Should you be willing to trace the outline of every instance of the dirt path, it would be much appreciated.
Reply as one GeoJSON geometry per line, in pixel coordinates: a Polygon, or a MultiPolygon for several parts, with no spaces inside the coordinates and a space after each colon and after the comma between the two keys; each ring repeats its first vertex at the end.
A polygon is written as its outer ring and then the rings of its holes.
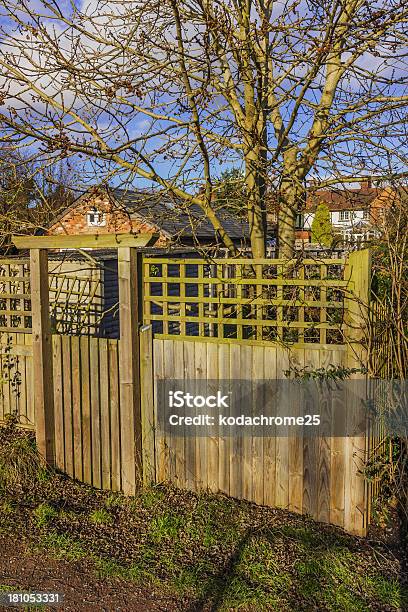
{"type": "MultiPolygon", "coordinates": [[[[92,566],[82,561],[71,562],[46,558],[42,555],[35,555],[26,552],[22,544],[8,537],[0,536],[0,587],[11,586],[20,590],[64,593],[64,605],[52,610],[79,612],[112,612],[121,611],[132,612],[167,611],[172,612],[184,609],[182,604],[150,588],[140,588],[131,583],[116,579],[98,579],[92,566]]],[[[9,611],[17,608],[3,608],[0,605],[0,609],[9,611]]]]}

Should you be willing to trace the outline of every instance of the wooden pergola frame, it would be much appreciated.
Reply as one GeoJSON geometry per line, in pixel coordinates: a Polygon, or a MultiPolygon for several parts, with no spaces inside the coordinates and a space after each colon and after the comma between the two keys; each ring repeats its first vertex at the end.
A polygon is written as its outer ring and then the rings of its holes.
{"type": "Polygon", "coordinates": [[[50,465],[55,465],[55,435],[52,336],[49,308],[48,249],[117,249],[118,258],[120,335],[119,352],[120,376],[120,391],[122,412],[121,425],[121,439],[124,461],[122,474],[125,493],[133,494],[142,480],[142,444],[140,390],[140,361],[139,328],[142,322],[140,315],[141,253],[139,249],[155,245],[159,234],[141,233],[134,234],[78,235],[48,236],[13,236],[13,243],[18,249],[30,249],[30,278],[31,282],[33,366],[34,390],[33,395],[36,429],[36,438],[39,451],[50,465]]]}

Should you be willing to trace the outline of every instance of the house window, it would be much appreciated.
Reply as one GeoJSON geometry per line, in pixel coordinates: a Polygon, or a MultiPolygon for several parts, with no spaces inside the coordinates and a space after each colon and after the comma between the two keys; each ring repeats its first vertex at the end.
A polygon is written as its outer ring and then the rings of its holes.
{"type": "Polygon", "coordinates": [[[302,213],[298,213],[296,214],[295,223],[295,228],[298,229],[303,229],[304,227],[304,216],[302,213]]]}
{"type": "Polygon", "coordinates": [[[341,221],[348,221],[350,218],[350,211],[346,210],[342,210],[341,212],[340,210],[339,219],[341,221]]]}
{"type": "Polygon", "coordinates": [[[367,209],[363,211],[363,220],[368,220],[369,218],[369,210],[367,209]]]}
{"type": "Polygon", "coordinates": [[[96,226],[98,227],[107,225],[106,224],[106,218],[105,213],[104,213],[100,211],[95,207],[93,207],[88,211],[87,216],[87,222],[88,226],[94,227],[96,226]]]}

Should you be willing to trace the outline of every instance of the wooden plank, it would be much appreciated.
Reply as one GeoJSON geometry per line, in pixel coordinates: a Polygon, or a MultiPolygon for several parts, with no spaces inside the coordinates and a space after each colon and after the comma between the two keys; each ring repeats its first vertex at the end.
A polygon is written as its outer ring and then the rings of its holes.
{"type": "MultiPolygon", "coordinates": [[[[175,439],[175,434],[171,431],[166,432],[166,453],[167,475],[168,479],[178,485],[178,479],[176,473],[176,461],[177,443],[175,439]]],[[[174,371],[175,364],[174,347],[174,340],[169,340],[164,343],[163,362],[164,381],[170,381],[175,378],[174,371]]],[[[182,344],[180,344],[181,348],[182,344]]]]}
{"type": "MultiPolygon", "coordinates": [[[[304,440],[303,457],[304,470],[303,489],[303,511],[316,519],[318,512],[318,442],[315,437],[305,436],[304,440]]],[[[319,353],[305,350],[304,359],[305,366],[313,370],[319,367],[320,361],[319,353]]],[[[305,405],[306,413],[310,414],[314,414],[314,406],[305,405]]]]}
{"type": "Polygon", "coordinates": [[[156,475],[155,429],[153,367],[153,340],[152,327],[149,325],[141,328],[140,333],[140,368],[141,390],[141,411],[142,445],[143,481],[144,485],[149,485],[156,481],[156,475]]]}
{"type": "MultiPolygon", "coordinates": [[[[128,494],[131,490],[129,484],[122,481],[122,475],[129,473],[123,470],[122,459],[125,455],[121,450],[121,433],[123,430],[121,426],[121,417],[124,418],[120,410],[120,395],[119,372],[119,359],[118,361],[119,343],[115,340],[108,340],[108,357],[110,386],[109,404],[110,412],[110,435],[111,457],[112,472],[111,473],[111,486],[113,491],[120,491],[123,485],[128,494]]],[[[130,456],[126,458],[130,463],[130,456]]]]}
{"type": "MultiPolygon", "coordinates": [[[[282,508],[289,508],[289,441],[287,428],[281,427],[276,427],[276,493],[275,502],[277,507],[282,508]]],[[[284,371],[289,369],[289,359],[288,350],[282,346],[277,346],[277,364],[276,377],[277,381],[286,381],[284,371]]],[[[285,396],[282,394],[284,390],[281,385],[278,402],[277,416],[284,416],[287,411],[287,406],[285,406],[285,396]]]]}
{"type": "MultiPolygon", "coordinates": [[[[276,427],[267,428],[271,435],[264,436],[263,443],[263,481],[264,499],[263,503],[272,507],[276,507],[276,440],[276,427]]],[[[264,349],[264,371],[266,380],[276,381],[278,367],[277,363],[278,355],[278,350],[282,349],[276,346],[269,346],[264,349]]],[[[268,410],[269,415],[272,410],[268,410]]]]}
{"type": "MultiPolygon", "coordinates": [[[[299,432],[299,435],[291,435],[287,438],[289,457],[288,455],[289,483],[289,510],[296,512],[301,513],[303,508],[303,445],[304,441],[302,432],[299,432]]],[[[295,400],[294,405],[289,406],[292,415],[299,416],[303,416],[303,398],[300,388],[296,394],[294,383],[291,392],[295,400]]],[[[301,349],[292,351],[291,358],[295,361],[298,368],[304,368],[304,350],[301,349]]],[[[285,384],[292,384],[288,382],[285,384]]]]}
{"type": "Polygon", "coordinates": [[[53,339],[53,361],[54,373],[53,371],[54,389],[55,429],[55,446],[56,466],[63,471],[65,471],[65,448],[64,417],[63,394],[63,377],[62,375],[63,369],[62,346],[61,337],[54,334],[53,339]]]}
{"type": "MultiPolygon", "coordinates": [[[[20,363],[19,367],[21,379],[20,380],[20,389],[19,408],[20,416],[26,423],[29,409],[28,403],[29,401],[29,390],[27,387],[27,374],[26,376],[27,361],[32,357],[25,355],[19,358],[20,363]]],[[[25,342],[25,334],[20,334],[19,336],[21,340],[19,341],[25,342]]],[[[21,347],[26,348],[24,344],[21,347]]],[[[31,346],[27,348],[31,348],[31,346]]]]}
{"type": "Polygon", "coordinates": [[[82,445],[82,430],[81,379],[80,341],[79,337],[73,336],[71,339],[72,387],[72,399],[73,421],[73,441],[74,463],[74,476],[79,480],[83,481],[83,468],[82,445]]]}
{"type": "Polygon", "coordinates": [[[99,348],[99,369],[101,382],[100,391],[101,434],[101,445],[102,481],[102,489],[111,489],[112,483],[112,460],[111,456],[110,415],[110,403],[109,399],[111,390],[110,367],[109,362],[109,351],[108,340],[104,339],[100,339],[98,344],[99,348]]]}
{"type": "Polygon", "coordinates": [[[120,324],[120,348],[119,352],[120,368],[120,385],[121,419],[122,428],[121,433],[121,462],[123,489],[125,494],[132,495],[141,484],[142,480],[142,458],[140,396],[140,363],[138,330],[140,321],[139,302],[138,265],[136,250],[131,248],[119,248],[118,255],[119,294],[120,324]]]}
{"type": "Polygon", "coordinates": [[[0,389],[0,418],[3,422],[4,421],[6,413],[5,394],[5,385],[3,365],[4,364],[3,359],[4,354],[1,350],[0,352],[0,378],[1,382],[0,389]]]}
{"type": "Polygon", "coordinates": [[[39,451],[50,465],[55,465],[55,436],[53,392],[52,343],[51,328],[49,316],[48,269],[47,251],[35,248],[30,253],[31,288],[33,347],[33,362],[35,386],[34,391],[34,402],[37,444],[39,451]]]}
{"type": "MultiPolygon", "coordinates": [[[[252,448],[253,432],[250,427],[243,428],[241,441],[242,455],[242,470],[241,474],[242,482],[242,495],[245,500],[253,500],[253,453],[252,448]]],[[[253,347],[249,346],[241,346],[241,353],[240,364],[241,368],[240,379],[245,380],[253,384],[252,376],[253,354],[253,347]]],[[[255,415],[255,408],[253,402],[253,396],[251,393],[250,400],[250,404],[247,409],[250,415],[255,415]]]]}
{"type": "MultiPolygon", "coordinates": [[[[347,355],[347,367],[352,368],[365,366],[367,362],[366,350],[362,342],[368,321],[368,312],[370,296],[371,262],[371,254],[369,249],[350,253],[345,271],[349,294],[346,301],[346,308],[345,319],[348,350],[347,355]]],[[[366,441],[363,435],[347,437],[345,476],[345,530],[358,535],[365,535],[367,525],[368,505],[367,492],[364,479],[359,472],[364,464],[366,457],[366,441]]],[[[350,430],[364,431],[366,426],[365,413],[357,398],[350,391],[347,395],[347,425],[350,430]]],[[[364,379],[365,375],[357,373],[352,375],[351,379],[364,379]]]]}
{"type": "MultiPolygon", "coordinates": [[[[217,414],[215,414],[215,425],[211,430],[211,434],[206,438],[208,463],[207,464],[208,469],[207,478],[208,488],[214,492],[218,492],[220,488],[219,485],[219,437],[218,433],[219,429],[218,424],[217,414]]],[[[213,344],[207,344],[207,372],[208,380],[210,381],[208,391],[212,394],[216,394],[219,388],[218,351],[217,345],[213,344]]]]}
{"type": "MultiPolygon", "coordinates": [[[[230,489],[229,494],[234,497],[241,499],[243,494],[242,477],[243,464],[242,455],[242,450],[243,446],[242,441],[242,437],[235,435],[230,438],[230,489]]],[[[242,346],[236,345],[231,345],[230,350],[230,373],[231,381],[239,380],[241,375],[241,350],[242,346]]]]}
{"type": "Polygon", "coordinates": [[[91,408],[90,393],[91,389],[90,382],[89,340],[88,336],[82,336],[80,339],[81,363],[81,383],[82,389],[81,398],[82,408],[81,412],[82,422],[82,445],[83,467],[83,481],[92,485],[92,452],[91,423],[91,408]]]}
{"type": "MultiPolygon", "coordinates": [[[[254,414],[258,415],[264,413],[265,399],[265,390],[263,384],[265,377],[265,356],[266,352],[263,346],[258,347],[252,346],[252,380],[254,385],[253,396],[254,414]]],[[[252,466],[253,482],[252,499],[258,504],[264,504],[264,440],[263,436],[256,436],[254,435],[252,439],[252,466]]],[[[267,371],[268,378],[271,372],[267,371]]]]}
{"type": "MultiPolygon", "coordinates": [[[[108,248],[116,249],[122,247],[145,247],[154,245],[160,235],[156,233],[148,233],[122,234],[118,233],[116,234],[102,234],[88,235],[84,234],[72,235],[46,236],[13,236],[12,240],[15,246],[19,249],[30,249],[34,250],[43,249],[72,249],[93,248],[97,249],[108,248]]],[[[31,275],[32,273],[32,264],[31,266],[31,275]]]]}
{"type": "MultiPolygon", "coordinates": [[[[288,266],[299,263],[297,259],[293,259],[257,258],[230,258],[218,258],[210,259],[211,263],[223,265],[226,264],[246,264],[261,264],[271,266],[278,264],[288,266]]],[[[179,263],[179,259],[168,257],[153,257],[145,256],[145,261],[153,263],[162,263],[177,264],[179,263]]],[[[342,258],[337,259],[329,258],[318,258],[318,264],[323,263],[327,265],[331,264],[336,265],[342,265],[347,261],[342,258]]],[[[188,264],[199,264],[206,260],[202,258],[188,258],[188,264]]],[[[316,259],[307,258],[302,260],[302,263],[308,265],[316,265],[316,259]]]]}
{"type": "MultiPolygon", "coordinates": [[[[332,437],[330,435],[317,438],[317,455],[318,463],[317,467],[318,481],[317,516],[317,520],[328,523],[330,519],[331,493],[331,480],[337,476],[331,473],[331,449],[332,437]]],[[[321,424],[325,430],[331,432],[332,426],[332,391],[327,401],[322,402],[320,412],[321,424]]],[[[331,364],[342,365],[335,360],[337,357],[333,351],[319,351],[320,360],[319,367],[327,369],[331,364]]]]}
{"type": "Polygon", "coordinates": [[[26,369],[25,373],[26,379],[27,412],[27,425],[34,425],[35,421],[34,408],[33,396],[34,392],[33,377],[32,370],[33,372],[32,355],[32,334],[24,334],[24,339],[27,350],[31,350],[31,354],[26,356],[26,369]]]}
{"type": "MultiPolygon", "coordinates": [[[[195,474],[196,486],[198,490],[207,489],[208,484],[207,447],[207,443],[206,438],[202,436],[196,436],[196,453],[195,474]]],[[[207,380],[207,344],[200,342],[198,342],[195,347],[194,375],[193,378],[198,379],[207,380]]]]}
{"type": "MultiPolygon", "coordinates": [[[[251,340],[249,339],[240,341],[233,338],[228,338],[206,337],[204,338],[200,338],[200,342],[222,344],[247,345],[251,345],[269,347],[274,346],[276,342],[269,340],[251,340]]],[[[311,351],[318,351],[322,348],[330,350],[334,347],[330,344],[322,345],[315,343],[298,343],[296,342],[290,345],[290,349],[307,349],[311,351]]],[[[193,343],[197,342],[197,336],[185,336],[185,337],[166,334],[155,333],[153,338],[163,340],[168,339],[193,343]]],[[[347,352],[347,346],[344,344],[336,345],[336,350],[347,352]]]]}
{"type": "MultiPolygon", "coordinates": [[[[344,527],[345,509],[345,462],[346,454],[348,449],[347,438],[336,435],[332,437],[331,442],[330,477],[330,515],[329,519],[331,523],[344,527]]],[[[345,431],[346,423],[346,413],[344,392],[341,387],[339,391],[333,390],[333,396],[332,407],[333,413],[332,428],[333,432],[338,432],[345,431]]],[[[334,349],[332,352],[332,363],[341,365],[345,365],[345,353],[334,349]]]]}
{"type": "Polygon", "coordinates": [[[163,420],[161,412],[164,408],[162,404],[159,400],[159,392],[158,387],[164,379],[164,368],[163,364],[164,358],[164,349],[165,341],[161,340],[153,340],[153,365],[155,392],[155,419],[156,441],[156,481],[160,483],[168,480],[167,455],[167,448],[166,437],[163,425],[163,420]]]}
{"type": "MultiPolygon", "coordinates": [[[[171,444],[173,456],[172,461],[174,472],[172,479],[177,486],[182,487],[186,487],[186,476],[185,472],[186,468],[185,453],[185,441],[186,427],[179,427],[175,433],[171,438],[171,444]]],[[[184,342],[172,341],[173,359],[173,364],[165,364],[165,374],[167,379],[183,380],[185,371],[184,350],[184,342]]]]}
{"type": "MultiPolygon", "coordinates": [[[[229,494],[230,488],[230,447],[231,437],[219,437],[218,442],[218,476],[219,490],[225,494],[229,494]]],[[[219,380],[223,380],[225,381],[230,379],[230,344],[217,344],[218,358],[218,374],[219,380]]]]}
{"type": "MultiPolygon", "coordinates": [[[[189,489],[195,490],[197,488],[196,473],[197,473],[196,462],[199,466],[199,460],[197,457],[196,441],[195,436],[191,434],[185,438],[185,472],[186,484],[189,489]]],[[[195,349],[197,345],[196,343],[189,343],[185,342],[183,350],[184,350],[185,375],[184,376],[186,380],[195,378],[195,373],[194,369],[195,363],[195,349]]]]}
{"type": "Polygon", "coordinates": [[[91,429],[92,461],[92,485],[98,488],[102,488],[102,473],[101,442],[101,425],[100,402],[100,384],[104,384],[100,377],[99,364],[99,350],[100,338],[90,338],[89,345],[89,353],[90,365],[89,369],[90,377],[90,399],[91,429]]]}
{"type": "Polygon", "coordinates": [[[75,477],[74,444],[73,440],[74,436],[73,411],[72,378],[72,362],[71,339],[69,336],[61,336],[62,362],[63,366],[62,370],[63,388],[63,408],[64,430],[64,461],[66,473],[71,477],[75,477]]]}

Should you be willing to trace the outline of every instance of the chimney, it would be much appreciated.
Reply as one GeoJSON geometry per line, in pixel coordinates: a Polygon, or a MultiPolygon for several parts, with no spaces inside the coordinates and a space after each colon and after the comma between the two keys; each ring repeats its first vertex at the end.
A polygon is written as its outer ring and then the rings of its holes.
{"type": "Polygon", "coordinates": [[[360,189],[363,190],[367,190],[371,188],[372,186],[372,181],[371,177],[365,177],[363,181],[360,182],[360,189]]]}

